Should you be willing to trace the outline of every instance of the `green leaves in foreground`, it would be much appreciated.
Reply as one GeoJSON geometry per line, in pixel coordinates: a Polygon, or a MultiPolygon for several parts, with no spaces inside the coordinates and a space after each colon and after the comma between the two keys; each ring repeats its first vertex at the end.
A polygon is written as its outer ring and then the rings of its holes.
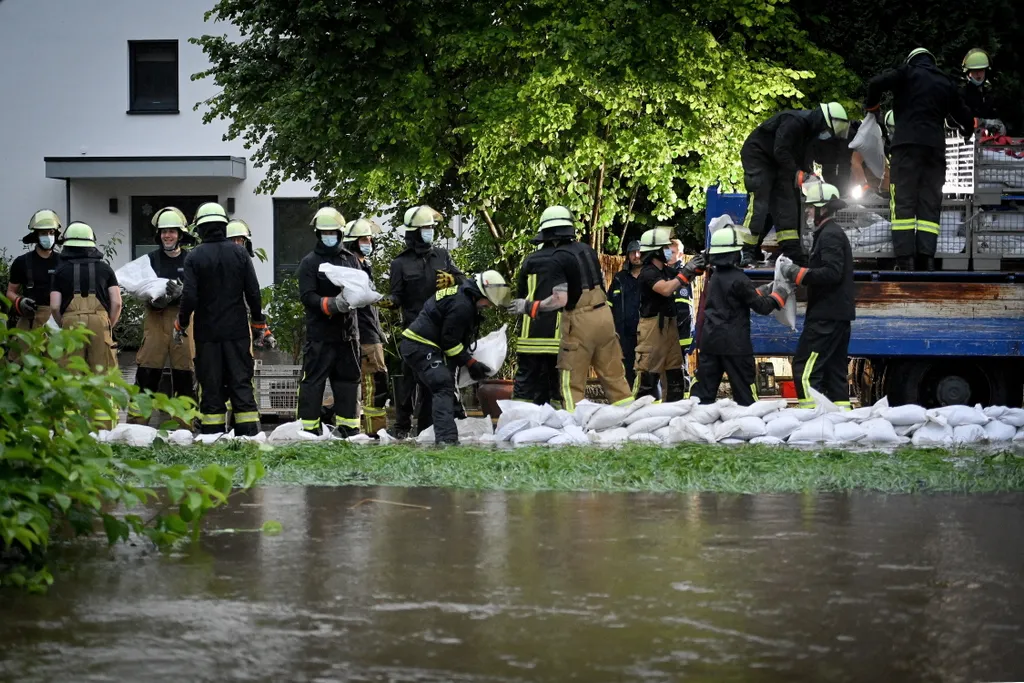
{"type": "MultiPolygon", "coordinates": [[[[835,450],[815,451],[760,447],[686,446],[659,448],[633,445],[617,449],[540,447],[517,449],[466,447],[439,449],[411,446],[359,446],[332,444],[281,447],[263,455],[269,481],[277,483],[323,485],[352,485],[441,486],[483,489],[537,490],[778,492],[817,490],[822,491],[861,489],[889,492],[975,492],[1024,490],[1024,459],[1011,453],[991,454],[908,449],[890,453],[855,453],[835,450]]],[[[152,456],[160,462],[188,464],[201,461],[235,465],[250,457],[252,450],[231,448],[183,449],[157,448],[152,456]]]]}

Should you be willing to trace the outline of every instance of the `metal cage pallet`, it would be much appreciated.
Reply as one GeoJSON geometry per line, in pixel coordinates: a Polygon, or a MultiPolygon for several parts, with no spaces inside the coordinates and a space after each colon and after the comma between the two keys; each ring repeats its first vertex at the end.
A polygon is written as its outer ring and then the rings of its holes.
{"type": "MultiPolygon", "coordinates": [[[[257,360],[254,373],[254,384],[260,415],[274,415],[282,417],[294,417],[298,407],[298,392],[302,369],[300,365],[264,365],[257,360]]],[[[325,390],[324,403],[333,403],[333,396],[329,383],[325,390]]]]}
{"type": "MultiPolygon", "coordinates": [[[[894,258],[889,207],[885,204],[868,201],[861,204],[851,204],[837,214],[836,219],[846,232],[851,244],[854,258],[860,260],[894,258]]],[[[944,202],[940,220],[940,229],[936,257],[942,259],[944,270],[963,270],[968,267],[970,256],[968,233],[968,201],[949,199],[944,202]]]]}
{"type": "Polygon", "coordinates": [[[975,146],[973,142],[967,144],[959,134],[948,134],[946,138],[946,148],[945,153],[946,163],[945,180],[942,192],[948,195],[966,196],[975,192],[975,177],[976,157],[975,146]]]}
{"type": "Polygon", "coordinates": [[[974,148],[975,159],[974,166],[974,197],[976,206],[998,206],[1005,196],[1024,196],[1024,139],[1015,138],[1006,144],[994,144],[987,142],[976,144],[974,148]]]}
{"type": "Polygon", "coordinates": [[[1024,211],[1012,210],[988,210],[979,212],[970,218],[970,228],[973,266],[975,271],[989,271],[1000,270],[1003,266],[1003,261],[1024,261],[1024,211]]]}

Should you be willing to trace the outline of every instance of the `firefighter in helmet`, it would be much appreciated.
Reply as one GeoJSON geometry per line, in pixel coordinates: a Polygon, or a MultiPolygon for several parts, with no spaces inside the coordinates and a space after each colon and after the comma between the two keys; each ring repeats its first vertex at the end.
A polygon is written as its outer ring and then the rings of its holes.
{"type": "Polygon", "coordinates": [[[251,258],[255,257],[255,254],[252,242],[252,232],[246,222],[240,219],[234,219],[228,222],[226,229],[226,236],[228,240],[240,246],[244,247],[251,258]]]}
{"type": "Polygon", "coordinates": [[[12,312],[18,316],[17,329],[30,330],[44,325],[50,317],[50,283],[60,261],[60,255],[55,250],[62,228],[60,219],[54,211],[45,208],[33,214],[28,225],[28,234],[23,237],[22,242],[33,247],[32,251],[18,256],[11,264],[6,296],[11,302],[12,312]]]}

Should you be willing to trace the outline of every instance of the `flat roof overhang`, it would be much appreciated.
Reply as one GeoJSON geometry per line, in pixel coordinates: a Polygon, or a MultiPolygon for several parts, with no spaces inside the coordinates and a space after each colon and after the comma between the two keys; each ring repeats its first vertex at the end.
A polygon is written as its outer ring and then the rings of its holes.
{"type": "Polygon", "coordinates": [[[244,180],[246,176],[246,159],[242,157],[226,156],[127,156],[105,157],[78,156],[74,157],[44,157],[46,177],[52,179],[77,180],[83,179],[187,178],[244,180]]]}

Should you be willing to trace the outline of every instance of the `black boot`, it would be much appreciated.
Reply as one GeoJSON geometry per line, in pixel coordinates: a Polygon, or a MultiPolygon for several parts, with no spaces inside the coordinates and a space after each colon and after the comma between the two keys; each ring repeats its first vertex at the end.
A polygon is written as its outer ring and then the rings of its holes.
{"type": "Polygon", "coordinates": [[[346,439],[352,436],[359,434],[359,429],[347,426],[340,426],[335,428],[332,434],[334,437],[339,438],[346,439]]]}
{"type": "Polygon", "coordinates": [[[666,402],[675,402],[684,399],[686,391],[686,381],[684,371],[681,369],[666,370],[666,402]]]}
{"type": "Polygon", "coordinates": [[[901,256],[896,258],[896,262],[894,269],[898,271],[913,271],[915,268],[914,256],[901,256]]]}
{"type": "Polygon", "coordinates": [[[934,257],[928,256],[919,256],[919,270],[926,272],[932,272],[936,270],[934,257]]]}
{"type": "Polygon", "coordinates": [[[658,396],[658,386],[660,378],[658,374],[642,371],[639,375],[638,387],[635,398],[646,396],[658,396]]]}
{"type": "Polygon", "coordinates": [[[760,261],[760,255],[758,252],[760,251],[756,245],[747,245],[743,247],[741,254],[740,267],[745,268],[755,265],[760,261]]]}

